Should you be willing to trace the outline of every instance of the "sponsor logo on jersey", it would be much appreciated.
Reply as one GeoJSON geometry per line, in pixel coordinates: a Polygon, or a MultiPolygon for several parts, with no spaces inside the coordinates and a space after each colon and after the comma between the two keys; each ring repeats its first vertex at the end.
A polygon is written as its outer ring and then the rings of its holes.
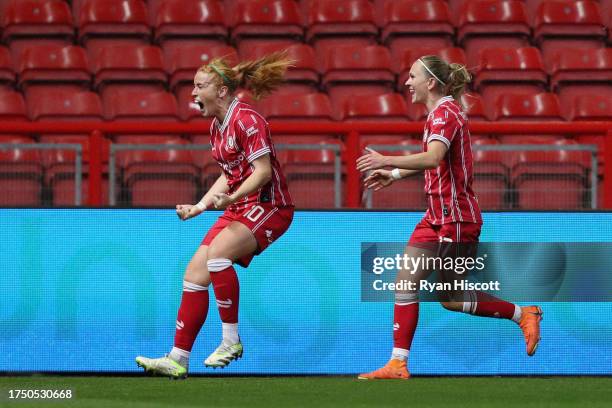
{"type": "Polygon", "coordinates": [[[259,130],[254,126],[250,126],[246,131],[247,136],[251,136],[258,133],[259,130]]]}
{"type": "Polygon", "coordinates": [[[434,126],[439,125],[444,125],[445,123],[444,119],[442,118],[435,118],[433,121],[432,125],[434,126]]]}
{"type": "Polygon", "coordinates": [[[273,235],[273,231],[271,230],[265,230],[265,233],[269,243],[272,243],[274,239],[272,233],[273,235]]]}
{"type": "Polygon", "coordinates": [[[182,330],[184,327],[184,322],[180,320],[177,320],[176,323],[176,329],[178,330],[182,330]]]}
{"type": "Polygon", "coordinates": [[[245,160],[245,156],[241,153],[236,159],[229,162],[220,162],[220,164],[224,170],[228,172],[232,169],[238,166],[245,160]]]}
{"type": "Polygon", "coordinates": [[[394,331],[396,331],[400,329],[400,324],[398,323],[394,323],[393,328],[394,331]]]}

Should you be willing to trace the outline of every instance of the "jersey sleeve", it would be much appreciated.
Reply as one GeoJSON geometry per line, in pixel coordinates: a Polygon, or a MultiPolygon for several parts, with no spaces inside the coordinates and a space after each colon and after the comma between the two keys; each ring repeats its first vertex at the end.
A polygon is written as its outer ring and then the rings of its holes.
{"type": "Polygon", "coordinates": [[[430,123],[427,141],[429,143],[434,140],[437,140],[442,142],[449,148],[459,128],[459,122],[454,114],[447,109],[437,109],[434,113],[430,123]]]}
{"type": "Polygon", "coordinates": [[[246,156],[249,163],[266,154],[271,153],[270,143],[268,139],[268,124],[262,117],[255,113],[246,112],[239,117],[236,121],[236,134],[239,142],[246,156]]]}

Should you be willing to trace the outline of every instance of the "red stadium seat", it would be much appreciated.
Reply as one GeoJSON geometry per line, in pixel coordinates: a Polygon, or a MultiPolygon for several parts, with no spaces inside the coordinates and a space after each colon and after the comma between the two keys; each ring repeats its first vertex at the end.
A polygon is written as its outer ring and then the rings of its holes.
{"type": "Polygon", "coordinates": [[[67,90],[57,90],[53,92],[42,91],[29,95],[27,100],[29,115],[30,119],[38,121],[43,120],[53,121],[66,120],[78,120],[99,121],[103,120],[101,102],[97,94],[89,91],[76,91],[69,89],[67,90]]]}
{"type": "Polygon", "coordinates": [[[335,106],[342,106],[346,98],[361,95],[368,95],[388,93],[393,91],[395,79],[391,67],[391,57],[387,48],[380,46],[343,46],[329,51],[323,63],[323,75],[321,84],[328,92],[335,106]]]}
{"type": "Polygon", "coordinates": [[[347,44],[362,45],[375,45],[378,31],[375,21],[373,4],[366,0],[313,0],[310,4],[310,9],[308,13],[308,25],[306,33],[306,41],[314,46],[319,57],[325,56],[328,49],[347,44]]]}
{"type": "Polygon", "coordinates": [[[227,36],[227,30],[224,24],[223,7],[221,2],[217,0],[199,0],[188,2],[187,3],[181,0],[162,0],[159,5],[156,16],[155,31],[155,41],[161,43],[170,39],[209,39],[214,38],[223,42],[227,36]]]}
{"type": "MultiPolygon", "coordinates": [[[[42,162],[45,168],[45,185],[49,187],[51,194],[51,203],[55,206],[69,206],[75,204],[75,151],[71,149],[55,149],[42,151],[42,162]]],[[[39,143],[50,144],[80,144],[82,148],[82,174],[81,203],[87,202],[88,194],[89,152],[89,135],[41,135],[39,143]]],[[[106,205],[109,201],[108,174],[108,160],[110,148],[110,140],[102,138],[102,175],[103,179],[102,186],[102,203],[106,205]]]]}
{"type": "Polygon", "coordinates": [[[133,45],[145,45],[149,43],[151,38],[151,31],[148,25],[148,18],[146,5],[143,0],[85,0],[81,6],[79,17],[79,42],[86,46],[90,58],[95,57],[100,46],[126,43],[133,45]]]}
{"type": "Polygon", "coordinates": [[[512,94],[500,95],[497,100],[493,119],[500,121],[555,121],[564,120],[560,109],[560,105],[557,96],[551,93],[541,93],[537,94],[512,94]]]}
{"type": "Polygon", "coordinates": [[[243,59],[256,59],[273,52],[285,49],[288,57],[295,62],[285,74],[286,83],[275,92],[282,93],[310,93],[317,92],[319,80],[314,49],[310,46],[305,44],[297,44],[285,47],[275,43],[267,44],[254,45],[242,55],[243,59]]]}
{"type": "Polygon", "coordinates": [[[381,42],[391,49],[392,54],[397,55],[402,51],[410,48],[426,46],[439,49],[452,46],[454,29],[450,19],[450,15],[447,3],[441,0],[428,0],[424,1],[410,0],[386,0],[384,4],[381,38],[381,42]]]}
{"type": "Polygon", "coordinates": [[[14,86],[15,80],[15,74],[13,70],[13,65],[11,57],[9,50],[5,47],[0,47],[0,88],[5,88],[10,89],[14,86]]]}
{"type": "Polygon", "coordinates": [[[464,3],[459,19],[457,36],[457,40],[465,49],[469,66],[474,66],[478,63],[480,50],[493,47],[503,47],[507,48],[529,46],[530,30],[525,5],[522,1],[512,0],[505,1],[499,0],[477,0],[464,3]]]}
{"type": "Polygon", "coordinates": [[[297,3],[293,0],[262,0],[255,2],[248,0],[237,1],[232,17],[231,41],[237,44],[238,50],[242,54],[252,46],[253,40],[262,39],[268,41],[301,42],[303,38],[303,28],[297,3]]]}
{"type": "Polygon", "coordinates": [[[176,52],[185,44],[199,46],[220,46],[225,45],[228,32],[224,24],[224,16],[222,3],[217,0],[198,0],[194,1],[174,0],[163,0],[157,9],[155,20],[155,42],[161,44],[166,51],[176,52]]]}
{"type": "Polygon", "coordinates": [[[27,120],[26,107],[24,99],[21,93],[10,90],[0,90],[0,119],[4,121],[23,121],[27,120]]]}
{"type": "MultiPolygon", "coordinates": [[[[144,149],[117,152],[117,163],[123,170],[123,184],[126,188],[127,201],[133,206],[173,206],[180,203],[192,203],[198,201],[198,170],[194,164],[192,154],[190,150],[167,149],[159,150],[144,149]]],[[[177,137],[159,136],[124,136],[120,142],[124,144],[187,145],[186,141],[177,137]]]]}
{"type": "Polygon", "coordinates": [[[480,95],[473,93],[464,93],[461,97],[461,102],[464,108],[465,113],[467,114],[470,121],[483,121],[488,120],[484,107],[482,99],[480,95]]]}
{"type": "MultiPolygon", "coordinates": [[[[321,93],[299,94],[274,94],[263,100],[260,104],[260,111],[265,116],[268,121],[273,122],[277,120],[281,120],[285,122],[296,121],[302,122],[312,120],[330,122],[334,121],[334,116],[329,98],[327,94],[321,93]]],[[[273,136],[275,143],[317,143],[329,138],[333,135],[284,135],[275,133],[273,136]]]]}
{"type": "MultiPolygon", "coordinates": [[[[286,163],[284,166],[283,171],[287,179],[289,189],[294,202],[297,208],[335,208],[335,195],[337,190],[334,179],[334,160],[335,156],[334,151],[327,149],[321,149],[319,150],[291,150],[286,152],[286,163]]],[[[337,144],[336,140],[332,139],[320,143],[337,144]]]]}
{"type": "Polygon", "coordinates": [[[311,94],[277,95],[272,95],[262,101],[261,106],[262,114],[270,121],[275,119],[304,121],[305,120],[322,120],[329,121],[333,120],[333,115],[330,101],[327,95],[323,93],[313,93],[311,94]]]}
{"type": "Polygon", "coordinates": [[[0,206],[36,206],[41,204],[42,182],[42,167],[40,164],[40,151],[36,150],[24,149],[18,145],[32,145],[33,143],[30,138],[23,136],[12,136],[0,135],[0,144],[15,144],[15,148],[4,149],[0,149],[0,189],[4,193],[0,195],[0,206]]]}
{"type": "Polygon", "coordinates": [[[38,85],[55,86],[59,84],[66,85],[73,85],[77,88],[89,89],[91,82],[91,75],[89,71],[85,50],[77,46],[39,45],[24,50],[20,59],[18,71],[19,75],[19,86],[25,89],[38,85]]]}
{"type": "Polygon", "coordinates": [[[540,48],[546,60],[553,58],[556,52],[569,48],[605,48],[606,32],[601,15],[599,5],[596,1],[585,0],[587,1],[545,1],[541,3],[537,11],[534,22],[534,39],[540,48]]]}
{"type": "MultiPolygon", "coordinates": [[[[156,151],[139,150],[118,152],[116,156],[119,164],[123,170],[123,185],[126,189],[120,195],[120,202],[140,206],[176,204],[180,202],[193,203],[199,183],[193,160],[189,151],[170,150],[156,151]]],[[[176,101],[171,93],[163,92],[138,92],[118,91],[104,97],[103,101],[106,117],[111,120],[120,121],[174,121],[178,119],[176,101]]],[[[115,142],[122,144],[185,144],[184,140],[175,135],[115,135],[115,142]]]]}
{"type": "Polygon", "coordinates": [[[558,52],[552,64],[551,75],[551,88],[559,94],[562,99],[572,99],[576,96],[584,94],[599,94],[612,95],[612,49],[608,48],[601,49],[569,49],[558,52]]]}
{"type": "Polygon", "coordinates": [[[392,121],[405,122],[407,118],[407,106],[402,96],[397,93],[390,93],[381,95],[374,95],[362,98],[354,98],[348,99],[345,103],[343,111],[339,112],[339,116],[344,120],[357,121],[392,121]]]}
{"type": "Polygon", "coordinates": [[[412,66],[420,57],[428,55],[436,55],[450,63],[458,63],[466,66],[466,58],[463,49],[457,47],[445,48],[416,47],[398,51],[393,55],[394,71],[399,74],[398,77],[398,89],[404,89],[407,97],[409,97],[408,90],[405,84],[409,76],[409,73],[412,66]]]}
{"type": "Polygon", "coordinates": [[[18,58],[23,49],[33,44],[58,44],[69,45],[74,39],[74,31],[72,17],[68,4],[61,0],[12,0],[6,5],[2,22],[2,41],[9,44],[14,58],[18,58]]]}
{"type": "MultiPolygon", "coordinates": [[[[574,98],[573,102],[567,104],[571,107],[568,115],[568,119],[574,121],[612,121],[612,96],[608,95],[582,95],[574,98]]],[[[578,143],[583,144],[592,144],[598,146],[598,151],[599,173],[603,175],[604,157],[606,140],[606,136],[598,135],[577,135],[575,138],[578,143]]]]}
{"type": "Polygon", "coordinates": [[[480,55],[480,62],[475,81],[475,90],[481,93],[488,106],[491,106],[499,95],[508,93],[527,92],[537,93],[545,91],[547,87],[547,77],[541,55],[536,47],[524,47],[522,48],[493,48],[483,49],[480,55]]]}
{"type": "Polygon", "coordinates": [[[473,187],[477,197],[481,209],[490,210],[506,209],[511,207],[510,199],[509,170],[505,163],[504,157],[508,153],[503,151],[480,150],[479,146],[496,146],[500,144],[497,140],[489,138],[473,138],[472,142],[473,158],[474,162],[473,173],[474,180],[473,187]]]}
{"type": "Polygon", "coordinates": [[[92,71],[95,76],[93,85],[103,94],[113,86],[132,85],[138,84],[143,85],[143,89],[164,90],[167,78],[164,66],[162,53],[160,48],[152,46],[109,45],[101,47],[99,52],[92,62],[92,71]]]}
{"type": "MultiPolygon", "coordinates": [[[[586,167],[589,162],[589,154],[585,152],[558,150],[554,151],[523,151],[518,154],[516,163],[512,169],[512,182],[516,191],[518,208],[523,209],[581,209],[589,207],[587,197],[586,167]]],[[[575,145],[573,140],[561,140],[555,143],[556,146],[575,145]]],[[[534,142],[525,141],[530,144],[534,142]]]]}
{"type": "MultiPolygon", "coordinates": [[[[77,120],[102,121],[103,119],[100,99],[96,93],[86,91],[64,90],[58,89],[53,92],[49,92],[43,89],[37,89],[28,94],[28,107],[30,118],[37,121],[73,121],[77,120]]],[[[46,169],[45,174],[45,185],[49,187],[51,192],[51,201],[53,205],[75,205],[75,151],[71,149],[42,150],[42,161],[46,169]]],[[[89,149],[89,134],[73,135],[49,135],[41,134],[39,143],[52,144],[63,143],[78,144],[82,145],[82,202],[86,202],[88,191],[87,179],[88,175],[89,149]]],[[[109,151],[109,139],[103,139],[102,162],[108,161],[109,151]]],[[[102,182],[102,195],[103,203],[108,203],[108,182],[102,182]]],[[[108,171],[107,166],[103,167],[103,177],[107,177],[108,171]]]]}
{"type": "Polygon", "coordinates": [[[105,116],[107,120],[152,121],[174,121],[178,119],[177,106],[176,100],[172,94],[167,92],[143,92],[124,90],[120,90],[103,96],[103,104],[105,116]]]}
{"type": "MultiPolygon", "coordinates": [[[[174,122],[178,120],[177,105],[176,100],[172,94],[167,92],[143,92],[139,90],[115,90],[103,96],[103,106],[106,119],[116,121],[162,122],[174,122]]],[[[128,141],[124,143],[133,143],[131,137],[133,136],[119,135],[115,135],[114,140],[119,143],[123,143],[126,139],[128,141]]],[[[173,139],[179,138],[177,135],[155,135],[158,136],[173,139]]],[[[140,135],[141,138],[154,137],[147,135],[140,135]]]]}
{"type": "Polygon", "coordinates": [[[590,121],[597,120],[612,121],[612,95],[581,95],[576,97],[570,105],[571,109],[568,116],[568,119],[573,121],[582,120],[586,120],[590,121]]]}

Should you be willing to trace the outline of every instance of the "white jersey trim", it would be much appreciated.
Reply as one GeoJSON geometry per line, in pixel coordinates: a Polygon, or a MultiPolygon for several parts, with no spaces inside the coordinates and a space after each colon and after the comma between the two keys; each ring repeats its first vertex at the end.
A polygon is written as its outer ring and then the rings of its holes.
{"type": "Polygon", "coordinates": [[[251,155],[247,157],[248,162],[252,162],[258,158],[271,153],[271,152],[270,148],[266,146],[257,151],[252,153],[251,155]]]}
{"type": "Polygon", "coordinates": [[[443,142],[447,147],[448,148],[450,148],[450,144],[451,144],[447,139],[439,135],[434,134],[430,136],[429,136],[427,141],[428,145],[432,140],[438,140],[443,142]]]}
{"type": "Polygon", "coordinates": [[[234,98],[229,107],[223,122],[221,126],[219,128],[220,132],[223,132],[227,126],[233,114],[233,111],[235,107],[239,102],[238,98],[234,98]]]}

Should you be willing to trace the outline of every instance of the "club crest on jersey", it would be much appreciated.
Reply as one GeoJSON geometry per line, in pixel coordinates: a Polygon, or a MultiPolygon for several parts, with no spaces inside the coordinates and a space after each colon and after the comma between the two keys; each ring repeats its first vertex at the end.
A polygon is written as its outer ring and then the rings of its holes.
{"type": "Polygon", "coordinates": [[[226,140],[225,149],[227,151],[231,151],[235,150],[236,145],[235,136],[236,135],[229,135],[226,140]]]}

